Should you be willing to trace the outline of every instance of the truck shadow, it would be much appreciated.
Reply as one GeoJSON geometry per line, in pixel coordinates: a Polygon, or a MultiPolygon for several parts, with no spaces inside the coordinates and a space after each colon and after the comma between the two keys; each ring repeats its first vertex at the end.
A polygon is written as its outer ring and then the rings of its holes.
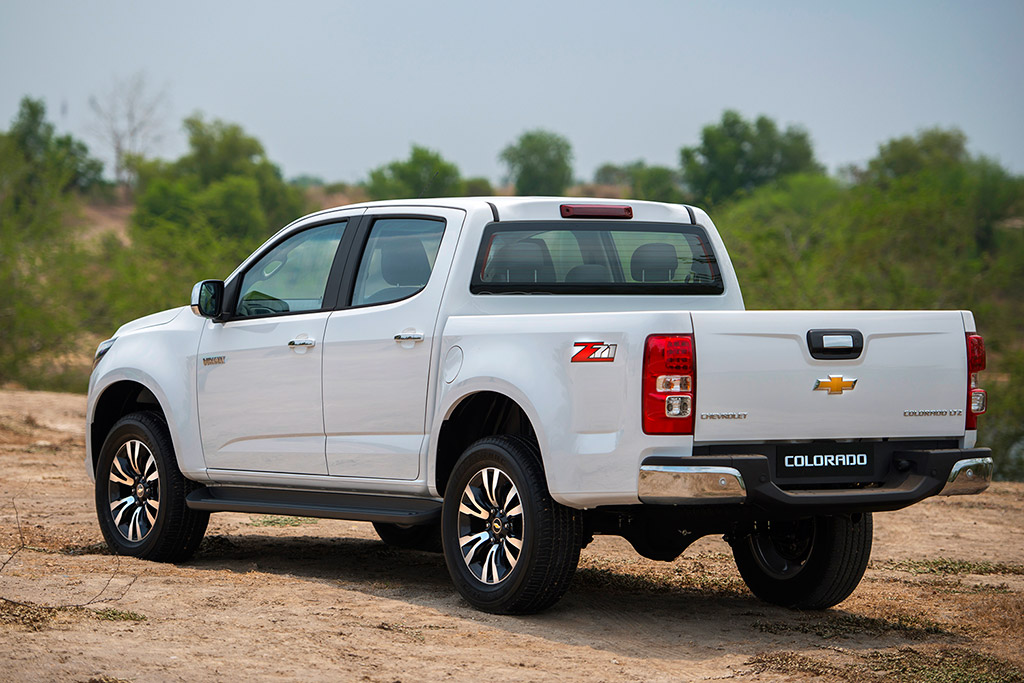
{"type": "MultiPolygon", "coordinates": [[[[569,645],[590,647],[623,656],[668,659],[713,659],[740,653],[751,656],[768,651],[797,650],[831,647],[865,650],[905,645],[908,641],[954,643],[963,641],[963,637],[929,622],[901,616],[871,617],[840,609],[817,612],[802,612],[774,607],[756,599],[744,587],[727,584],[709,588],[680,587],[622,568],[580,568],[566,597],[543,614],[514,617],[484,614],[469,606],[454,590],[441,554],[393,549],[378,541],[346,538],[272,537],[253,535],[209,536],[190,568],[246,573],[256,571],[308,580],[422,607],[459,620],[569,645]]],[[[332,601],[331,591],[316,590],[325,601],[332,601]]]]}

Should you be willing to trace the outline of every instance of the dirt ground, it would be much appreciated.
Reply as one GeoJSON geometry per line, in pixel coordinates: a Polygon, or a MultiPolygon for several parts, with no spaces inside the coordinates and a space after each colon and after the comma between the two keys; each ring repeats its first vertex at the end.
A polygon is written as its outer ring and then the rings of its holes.
{"type": "Polygon", "coordinates": [[[116,681],[353,680],[384,681],[459,680],[686,680],[1023,681],[1024,672],[1024,484],[997,484],[981,496],[930,500],[904,511],[876,514],[873,560],[859,589],[839,607],[818,614],[784,610],[761,603],[745,589],[722,539],[704,538],[672,564],[643,560],[620,538],[600,537],[583,551],[581,567],[567,596],[550,611],[531,617],[497,617],[472,610],[452,589],[441,555],[390,549],[377,539],[370,524],[227,513],[214,515],[198,557],[181,565],[159,564],[108,555],[94,517],[92,488],[83,467],[84,396],[21,391],[1,391],[0,406],[0,680],[116,681]]]}

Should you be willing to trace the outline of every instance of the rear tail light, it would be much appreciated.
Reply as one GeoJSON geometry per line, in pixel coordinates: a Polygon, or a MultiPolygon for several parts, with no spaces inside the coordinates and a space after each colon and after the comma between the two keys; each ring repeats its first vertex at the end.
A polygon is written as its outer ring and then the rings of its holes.
{"type": "Polygon", "coordinates": [[[977,416],[984,413],[987,408],[987,392],[979,387],[978,373],[986,368],[986,352],[982,336],[975,334],[968,334],[966,339],[967,343],[968,387],[966,419],[965,427],[969,430],[977,429],[977,416]]]}
{"type": "Polygon", "coordinates": [[[696,379],[695,352],[692,334],[680,335],[651,335],[646,340],[643,371],[643,431],[648,434],[693,434],[696,379]]]}

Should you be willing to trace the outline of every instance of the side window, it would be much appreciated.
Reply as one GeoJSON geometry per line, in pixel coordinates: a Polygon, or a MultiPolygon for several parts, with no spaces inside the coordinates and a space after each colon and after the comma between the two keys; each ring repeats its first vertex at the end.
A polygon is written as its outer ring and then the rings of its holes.
{"type": "Polygon", "coordinates": [[[420,291],[427,283],[433,267],[445,225],[441,220],[413,218],[381,218],[373,223],[359,266],[353,293],[352,305],[356,306],[386,303],[406,298],[420,291]]]}
{"type": "Polygon", "coordinates": [[[258,260],[244,275],[236,309],[237,316],[258,317],[294,312],[315,311],[322,308],[328,277],[347,222],[339,222],[306,230],[287,239],[258,260]]]}

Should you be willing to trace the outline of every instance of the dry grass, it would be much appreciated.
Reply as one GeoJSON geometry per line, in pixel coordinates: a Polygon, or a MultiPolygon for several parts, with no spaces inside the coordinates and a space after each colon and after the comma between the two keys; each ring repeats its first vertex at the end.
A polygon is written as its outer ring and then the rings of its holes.
{"type": "Polygon", "coordinates": [[[834,664],[819,658],[789,651],[760,653],[747,663],[755,673],[775,672],[791,677],[795,673],[809,674],[825,681],[840,681],[854,683],[878,682],[907,683],[1020,683],[1024,678],[1024,670],[1009,662],[983,653],[961,648],[944,648],[931,652],[927,652],[904,646],[896,650],[878,651],[856,656],[860,661],[850,664],[834,664]]]}
{"type": "Polygon", "coordinates": [[[958,575],[966,574],[987,575],[1024,575],[1024,565],[1004,563],[980,562],[942,558],[921,560],[905,560],[880,563],[878,568],[889,568],[917,574],[935,574],[958,575]]]}
{"type": "Polygon", "coordinates": [[[940,623],[909,614],[895,613],[886,617],[874,617],[850,613],[827,613],[823,616],[806,618],[797,623],[756,621],[751,625],[760,631],[776,634],[787,632],[795,632],[813,634],[825,639],[848,637],[862,634],[875,636],[887,634],[896,634],[904,638],[918,640],[937,635],[952,635],[953,631],[940,623]]]}

